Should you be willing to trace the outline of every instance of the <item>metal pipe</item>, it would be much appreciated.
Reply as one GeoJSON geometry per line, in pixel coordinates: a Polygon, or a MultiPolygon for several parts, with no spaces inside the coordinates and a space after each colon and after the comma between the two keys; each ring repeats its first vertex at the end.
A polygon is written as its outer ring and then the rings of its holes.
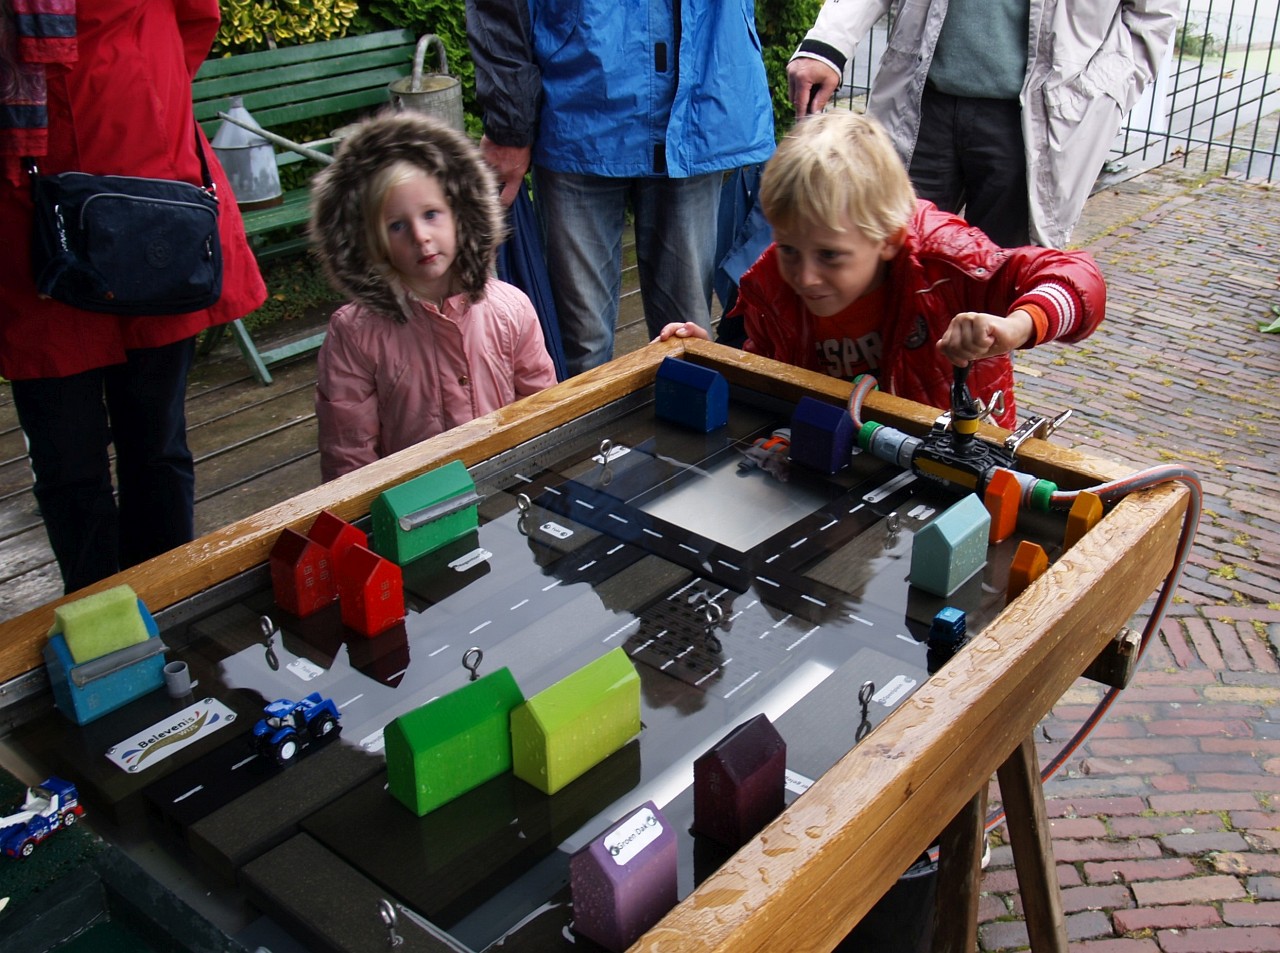
{"type": "Polygon", "coordinates": [[[254,123],[246,122],[219,111],[217,115],[222,120],[250,131],[275,144],[325,165],[331,164],[335,161],[334,157],[266,130],[254,123]]]}

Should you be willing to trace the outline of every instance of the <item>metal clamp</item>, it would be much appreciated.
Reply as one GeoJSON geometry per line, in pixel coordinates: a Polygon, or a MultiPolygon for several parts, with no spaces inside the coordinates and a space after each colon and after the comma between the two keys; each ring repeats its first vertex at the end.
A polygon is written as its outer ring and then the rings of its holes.
{"type": "Polygon", "coordinates": [[[1016,454],[1021,445],[1031,438],[1046,439],[1059,429],[1072,415],[1072,409],[1067,409],[1051,419],[1038,415],[1033,415],[1025,421],[1005,439],[1004,444],[1005,449],[1012,453],[1016,454]]]}

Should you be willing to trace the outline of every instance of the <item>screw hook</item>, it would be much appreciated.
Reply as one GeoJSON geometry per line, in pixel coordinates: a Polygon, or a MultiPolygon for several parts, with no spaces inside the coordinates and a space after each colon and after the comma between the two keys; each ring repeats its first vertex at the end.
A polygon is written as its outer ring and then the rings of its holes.
{"type": "Polygon", "coordinates": [[[478,670],[483,659],[484,652],[478,647],[473,646],[464,652],[462,658],[462,665],[470,674],[469,681],[474,681],[478,679],[478,670]]]}

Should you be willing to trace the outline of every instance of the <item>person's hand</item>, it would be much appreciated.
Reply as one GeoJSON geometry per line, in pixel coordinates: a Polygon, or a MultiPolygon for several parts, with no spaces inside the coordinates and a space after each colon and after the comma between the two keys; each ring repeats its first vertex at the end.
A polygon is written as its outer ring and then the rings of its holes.
{"type": "Polygon", "coordinates": [[[500,201],[504,207],[510,207],[523,183],[524,177],[530,166],[532,150],[530,146],[505,146],[492,142],[486,135],[481,138],[481,151],[485,161],[495,170],[501,188],[500,201]]]}
{"type": "Polygon", "coordinates": [[[788,63],[787,70],[790,99],[795,107],[797,120],[807,115],[821,113],[831,98],[840,87],[843,78],[829,64],[817,59],[802,56],[793,59],[788,63]]]}
{"type": "Polygon", "coordinates": [[[693,322],[681,322],[679,323],[670,323],[663,327],[654,342],[665,341],[673,337],[683,338],[688,337],[694,337],[709,341],[709,333],[699,325],[693,322]]]}
{"type": "Polygon", "coordinates": [[[1010,352],[1024,345],[1034,333],[1034,324],[1030,315],[1022,310],[1017,310],[1006,317],[976,312],[966,312],[956,315],[937,344],[938,351],[955,366],[964,367],[973,361],[1010,352]]]}

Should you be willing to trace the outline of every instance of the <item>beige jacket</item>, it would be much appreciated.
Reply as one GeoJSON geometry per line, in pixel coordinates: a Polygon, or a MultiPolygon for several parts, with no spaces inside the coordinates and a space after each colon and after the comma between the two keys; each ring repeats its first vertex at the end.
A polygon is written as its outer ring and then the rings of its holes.
{"type": "MultiPolygon", "coordinates": [[[[1031,0],[1027,71],[1020,97],[1028,177],[1031,238],[1046,247],[1065,247],[1122,121],[1156,73],[1179,18],[1180,0],[1031,0]]],[[[828,0],[795,55],[820,59],[840,72],[858,44],[890,7],[897,7],[885,51],[869,97],[868,110],[885,125],[905,163],[910,164],[920,122],[920,102],[948,0],[828,0]]]]}

